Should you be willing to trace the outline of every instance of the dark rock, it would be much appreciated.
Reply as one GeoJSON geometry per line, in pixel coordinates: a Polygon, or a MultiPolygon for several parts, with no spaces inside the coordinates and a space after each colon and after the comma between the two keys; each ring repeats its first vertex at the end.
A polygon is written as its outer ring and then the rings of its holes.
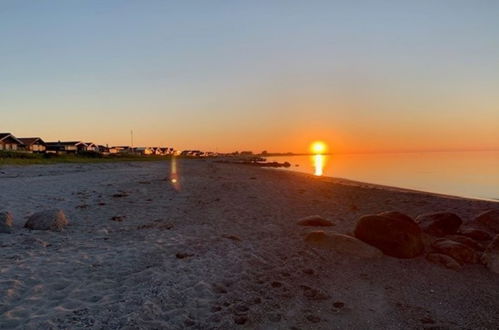
{"type": "Polygon", "coordinates": [[[486,265],[487,268],[493,272],[499,274],[499,235],[496,235],[495,237],[486,249],[481,258],[481,262],[486,265]]]}
{"type": "Polygon", "coordinates": [[[333,305],[334,308],[339,309],[343,308],[345,304],[342,302],[336,301],[338,302],[334,302],[333,305]]]}
{"type": "Polygon", "coordinates": [[[487,232],[476,228],[470,227],[464,227],[460,228],[459,233],[464,236],[471,238],[475,240],[484,241],[490,240],[492,239],[492,235],[491,235],[487,232]]]}
{"type": "Polygon", "coordinates": [[[244,304],[240,304],[240,305],[235,306],[235,310],[240,313],[243,313],[249,311],[249,308],[245,305],[244,304]]]}
{"type": "Polygon", "coordinates": [[[359,219],[354,233],[357,238],[367,243],[380,249],[384,254],[399,258],[413,258],[422,254],[424,250],[424,245],[422,239],[422,233],[418,225],[409,217],[403,214],[396,212],[383,213],[385,214],[365,216],[359,219]]]}
{"type": "Polygon", "coordinates": [[[234,317],[234,322],[239,325],[241,325],[245,324],[248,320],[249,319],[245,316],[243,315],[239,315],[234,317]]]}
{"type": "Polygon", "coordinates": [[[426,257],[427,260],[433,263],[445,266],[445,267],[450,269],[457,270],[456,271],[461,269],[461,266],[456,260],[449,256],[444,254],[438,253],[428,253],[426,257]]]}
{"type": "Polygon", "coordinates": [[[306,226],[332,226],[336,225],[332,222],[318,215],[313,215],[300,219],[297,223],[297,225],[306,226]]]}
{"type": "Polygon", "coordinates": [[[315,315],[309,315],[305,318],[310,322],[313,323],[317,323],[321,321],[320,317],[319,317],[315,315]]]}
{"type": "Polygon", "coordinates": [[[190,319],[186,319],[184,322],[184,325],[188,327],[195,325],[195,321],[194,321],[190,319]]]}
{"type": "Polygon", "coordinates": [[[0,212],[0,233],[12,233],[13,217],[10,212],[0,212]]]}
{"type": "Polygon", "coordinates": [[[124,221],[124,218],[126,217],[122,216],[113,216],[111,219],[111,221],[120,222],[124,221]]]}
{"type": "Polygon", "coordinates": [[[486,249],[479,243],[471,238],[465,236],[459,235],[450,235],[445,237],[446,238],[463,244],[477,251],[483,252],[486,249]]]}
{"type": "Polygon", "coordinates": [[[314,274],[314,270],[309,268],[305,269],[304,268],[303,273],[304,273],[308,275],[312,275],[314,274]]]}
{"type": "Polygon", "coordinates": [[[117,198],[125,197],[129,196],[128,193],[124,192],[118,192],[120,193],[116,193],[112,195],[112,197],[117,198]]]}
{"type": "Polygon", "coordinates": [[[466,263],[473,264],[478,262],[478,256],[475,251],[471,248],[461,243],[457,242],[447,239],[440,239],[433,242],[432,247],[434,249],[438,252],[447,255],[451,257],[461,264],[466,263]]]}
{"type": "Polygon", "coordinates": [[[64,227],[68,225],[68,221],[63,211],[56,209],[52,209],[54,210],[49,210],[38,212],[30,216],[24,226],[26,228],[34,230],[43,230],[62,231],[64,227]]]}
{"type": "Polygon", "coordinates": [[[472,223],[480,225],[493,232],[497,234],[499,233],[499,209],[494,209],[496,210],[492,210],[486,211],[482,213],[475,218],[472,223]]]}
{"type": "Polygon", "coordinates": [[[429,234],[434,236],[441,237],[447,235],[455,234],[462,223],[462,221],[460,217],[453,213],[447,212],[440,212],[434,213],[421,215],[416,218],[416,220],[423,231],[429,234]]]}
{"type": "Polygon", "coordinates": [[[322,231],[316,231],[306,234],[305,240],[307,243],[320,248],[332,250],[344,254],[353,255],[358,257],[373,258],[382,256],[382,252],[376,248],[356,238],[350,236],[337,233],[331,233],[327,234],[322,231]]]}
{"type": "Polygon", "coordinates": [[[230,240],[237,241],[241,241],[241,238],[239,236],[235,235],[227,234],[223,234],[222,237],[230,240]]]}
{"type": "Polygon", "coordinates": [[[176,258],[181,259],[188,258],[194,256],[194,254],[187,253],[183,253],[179,252],[180,253],[176,253],[176,258]]]}
{"type": "Polygon", "coordinates": [[[409,216],[400,212],[396,211],[387,211],[378,214],[379,216],[383,216],[398,220],[405,221],[412,223],[415,223],[415,221],[409,216]]]}

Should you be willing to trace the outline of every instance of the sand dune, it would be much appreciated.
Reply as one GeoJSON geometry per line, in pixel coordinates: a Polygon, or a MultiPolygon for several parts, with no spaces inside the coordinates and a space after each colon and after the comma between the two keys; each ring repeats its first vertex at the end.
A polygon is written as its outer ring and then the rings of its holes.
{"type": "Polygon", "coordinates": [[[407,260],[386,257],[365,259],[312,248],[304,242],[303,235],[313,229],[296,225],[297,219],[317,213],[337,224],[330,230],[349,233],[361,215],[397,210],[413,216],[432,211],[453,211],[466,220],[487,209],[497,207],[497,203],[381,188],[338,180],[312,177],[307,175],[198,160],[182,160],[178,165],[180,176],[179,190],[167,180],[171,164],[162,162],[4,167],[0,174],[0,206],[14,215],[13,234],[0,234],[0,328],[37,329],[56,328],[227,329],[237,328],[274,329],[461,328],[497,328],[499,324],[499,276],[478,265],[466,265],[459,273],[427,262],[423,257],[407,260]],[[61,208],[71,223],[63,232],[32,231],[22,228],[28,215],[47,208],[61,208]]]}

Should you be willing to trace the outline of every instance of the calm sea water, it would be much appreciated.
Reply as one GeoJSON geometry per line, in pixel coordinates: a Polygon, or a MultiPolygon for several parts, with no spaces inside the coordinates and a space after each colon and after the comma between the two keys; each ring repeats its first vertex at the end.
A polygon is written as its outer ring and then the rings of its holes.
{"type": "Polygon", "coordinates": [[[499,150],[489,152],[443,152],[384,154],[359,154],[316,156],[267,157],[268,161],[289,161],[292,165],[289,170],[372,183],[452,195],[492,200],[499,200],[499,150]]]}

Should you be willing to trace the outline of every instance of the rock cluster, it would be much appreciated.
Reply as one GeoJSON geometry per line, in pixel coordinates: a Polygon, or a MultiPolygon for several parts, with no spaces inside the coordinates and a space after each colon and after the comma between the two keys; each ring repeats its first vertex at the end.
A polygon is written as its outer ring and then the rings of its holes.
{"type": "MultiPolygon", "coordinates": [[[[320,248],[334,250],[341,253],[364,257],[376,257],[382,254],[398,258],[413,258],[423,255],[426,251],[426,260],[454,270],[459,270],[466,264],[473,264],[482,263],[490,270],[499,274],[499,210],[490,210],[480,214],[474,219],[466,223],[456,214],[449,212],[439,212],[420,215],[415,220],[403,213],[390,211],[377,214],[364,216],[359,219],[354,230],[354,237],[334,232],[315,231],[307,234],[304,240],[309,244],[320,248]]],[[[325,227],[335,224],[319,216],[311,216],[298,221],[297,225],[325,227]]]]}

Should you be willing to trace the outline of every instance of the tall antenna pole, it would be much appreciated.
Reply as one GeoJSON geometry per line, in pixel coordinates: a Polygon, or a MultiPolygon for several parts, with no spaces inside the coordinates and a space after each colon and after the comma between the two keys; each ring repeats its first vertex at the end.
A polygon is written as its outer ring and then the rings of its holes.
{"type": "Polygon", "coordinates": [[[131,135],[131,147],[133,151],[133,130],[130,131],[131,135]]]}

